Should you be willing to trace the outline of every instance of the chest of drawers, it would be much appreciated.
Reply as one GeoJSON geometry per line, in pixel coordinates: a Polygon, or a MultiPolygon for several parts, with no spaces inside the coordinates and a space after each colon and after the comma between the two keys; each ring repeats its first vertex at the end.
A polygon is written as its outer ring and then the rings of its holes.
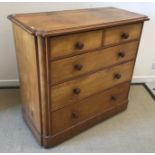
{"type": "Polygon", "coordinates": [[[99,122],[126,109],[128,102],[128,94],[141,34],[144,21],[148,20],[147,16],[142,15],[111,7],[106,8],[102,8],[75,10],[54,12],[38,13],[20,14],[7,16],[12,21],[17,57],[20,81],[21,86],[22,106],[23,115],[26,122],[29,126],[37,139],[43,147],[51,147],[73,136],[99,122]]]}

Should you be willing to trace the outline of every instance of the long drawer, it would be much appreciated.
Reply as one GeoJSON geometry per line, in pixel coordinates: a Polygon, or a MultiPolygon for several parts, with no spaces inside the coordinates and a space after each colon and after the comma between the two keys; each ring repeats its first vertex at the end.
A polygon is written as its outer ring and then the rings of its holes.
{"type": "Polygon", "coordinates": [[[94,51],[96,52],[91,52],[76,56],[68,58],[62,60],[58,60],[51,63],[51,78],[52,84],[66,80],[70,78],[75,77],[82,74],[97,70],[101,68],[116,64],[124,62],[135,58],[138,44],[138,40],[134,42],[126,43],[121,45],[108,48],[100,50],[94,51]]]}
{"type": "Polygon", "coordinates": [[[52,125],[53,131],[52,129],[53,134],[55,134],[65,129],[70,127],[75,124],[82,121],[95,116],[96,115],[106,112],[106,111],[119,105],[124,101],[128,100],[127,99],[129,88],[129,83],[124,83],[120,85],[112,88],[104,92],[99,93],[83,100],[75,104],[72,104],[66,107],[56,111],[52,113],[52,125]]]}
{"type": "Polygon", "coordinates": [[[122,43],[130,40],[139,39],[140,37],[140,35],[142,27],[142,23],[138,23],[134,24],[126,25],[118,26],[106,29],[105,32],[105,34],[103,44],[105,46],[113,44],[122,43]]]}
{"type": "Polygon", "coordinates": [[[54,110],[64,106],[71,103],[78,101],[91,95],[95,93],[97,93],[106,89],[113,86],[123,82],[126,81],[130,80],[132,73],[134,62],[135,61],[131,61],[126,63],[115,66],[116,67],[107,68],[90,75],[84,76],[81,77],[67,82],[62,83],[52,87],[52,92],[51,96],[52,104],[52,109],[54,110]]]}
{"type": "Polygon", "coordinates": [[[97,30],[99,31],[92,31],[83,33],[79,33],[75,34],[61,36],[51,37],[49,40],[49,48],[51,59],[58,58],[64,56],[70,55],[73,54],[77,54],[83,51],[88,50],[89,50],[101,47],[102,43],[102,30],[97,30]]]}

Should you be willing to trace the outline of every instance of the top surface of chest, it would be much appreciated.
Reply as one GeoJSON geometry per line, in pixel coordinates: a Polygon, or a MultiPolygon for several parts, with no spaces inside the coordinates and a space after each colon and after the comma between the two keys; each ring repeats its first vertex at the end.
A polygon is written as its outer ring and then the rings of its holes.
{"type": "Polygon", "coordinates": [[[36,35],[40,35],[44,36],[60,34],[70,32],[76,32],[76,31],[89,29],[100,28],[111,26],[128,23],[133,22],[148,20],[148,17],[140,14],[138,14],[124,10],[111,7],[105,7],[107,8],[102,8],[84,9],[76,10],[56,11],[54,12],[36,13],[20,14],[7,16],[9,17],[8,18],[12,20],[15,23],[19,25],[26,30],[31,33],[36,35]]]}

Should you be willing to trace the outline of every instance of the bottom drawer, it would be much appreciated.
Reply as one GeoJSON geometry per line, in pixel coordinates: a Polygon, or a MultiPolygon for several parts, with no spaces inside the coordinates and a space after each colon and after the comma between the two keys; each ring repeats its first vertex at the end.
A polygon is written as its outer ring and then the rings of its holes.
{"type": "Polygon", "coordinates": [[[100,93],[96,95],[91,96],[85,99],[80,101],[77,103],[72,104],[61,109],[53,112],[52,115],[52,133],[55,134],[80,122],[95,116],[96,115],[103,113],[112,108],[116,107],[124,101],[127,100],[130,83],[123,83],[108,90],[100,93]]]}

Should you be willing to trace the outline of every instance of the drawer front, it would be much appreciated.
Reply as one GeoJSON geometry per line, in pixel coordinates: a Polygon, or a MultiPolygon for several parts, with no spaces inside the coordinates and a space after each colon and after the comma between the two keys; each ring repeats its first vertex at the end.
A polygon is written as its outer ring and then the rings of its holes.
{"type": "Polygon", "coordinates": [[[52,101],[52,106],[53,110],[57,109],[64,106],[65,105],[78,101],[95,93],[97,93],[108,88],[123,82],[126,81],[130,80],[134,63],[133,61],[127,63],[115,66],[115,67],[108,68],[104,70],[97,72],[93,74],[81,77],[71,81],[60,84],[57,85],[52,87],[52,95],[51,93],[52,101]]]}
{"type": "Polygon", "coordinates": [[[136,24],[121,26],[109,28],[105,30],[104,43],[103,41],[104,46],[108,45],[113,44],[124,42],[129,40],[138,39],[139,39],[142,27],[142,24],[140,23],[136,24]]]}
{"type": "Polygon", "coordinates": [[[134,42],[126,43],[122,45],[117,46],[104,49],[95,51],[96,52],[91,52],[84,54],[61,60],[58,60],[51,63],[51,72],[52,84],[54,84],[61,81],[66,80],[70,78],[75,77],[82,74],[97,70],[98,69],[119,63],[121,63],[135,58],[138,45],[138,41],[136,41],[134,42]]]}
{"type": "Polygon", "coordinates": [[[61,36],[54,37],[49,40],[49,45],[51,57],[51,59],[60,57],[68,55],[77,54],[83,51],[88,50],[89,50],[101,47],[102,41],[102,32],[101,30],[99,31],[94,31],[82,33],[74,34],[69,35],[61,36]]]}
{"type": "Polygon", "coordinates": [[[125,83],[118,86],[112,88],[104,92],[102,92],[96,95],[94,95],[79,102],[75,104],[72,104],[66,107],[56,111],[52,113],[52,128],[53,134],[55,134],[77,123],[85,120],[95,116],[95,115],[103,113],[108,110],[116,107],[124,101],[127,100],[129,87],[129,83],[125,83]]]}

